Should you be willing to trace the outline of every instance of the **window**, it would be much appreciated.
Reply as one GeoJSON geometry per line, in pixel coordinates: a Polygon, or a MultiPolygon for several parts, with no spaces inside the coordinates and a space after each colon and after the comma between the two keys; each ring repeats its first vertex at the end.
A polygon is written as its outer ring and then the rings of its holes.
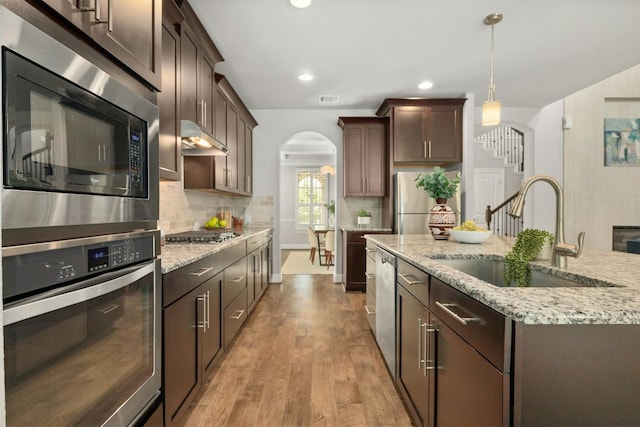
{"type": "Polygon", "coordinates": [[[297,219],[296,223],[298,228],[304,228],[311,226],[325,224],[326,220],[327,210],[324,205],[327,201],[327,175],[320,172],[318,167],[313,169],[299,169],[296,171],[297,175],[297,187],[296,192],[297,198],[296,215],[297,219]]]}

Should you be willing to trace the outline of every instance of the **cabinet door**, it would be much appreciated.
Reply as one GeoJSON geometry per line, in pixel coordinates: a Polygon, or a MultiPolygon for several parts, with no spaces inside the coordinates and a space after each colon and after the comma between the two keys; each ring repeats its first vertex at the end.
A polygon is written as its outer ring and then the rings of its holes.
{"type": "Polygon", "coordinates": [[[428,149],[428,157],[430,161],[454,162],[458,162],[462,161],[461,116],[462,112],[461,108],[452,106],[434,106],[430,108],[427,121],[427,139],[430,149],[428,149]]]}
{"type": "Polygon", "coordinates": [[[345,286],[345,291],[364,291],[366,288],[366,283],[365,270],[366,266],[365,243],[363,239],[362,242],[347,242],[347,262],[349,266],[345,286]]]}
{"type": "Polygon", "coordinates": [[[198,325],[197,299],[199,295],[199,287],[164,309],[164,376],[165,398],[165,419],[167,425],[171,425],[189,395],[197,390],[201,381],[200,370],[198,366],[199,360],[198,336],[200,332],[198,325]]]}
{"type": "Polygon", "coordinates": [[[438,318],[432,314],[431,321],[436,330],[435,348],[437,371],[435,399],[436,405],[436,416],[435,425],[441,427],[449,426],[453,427],[469,425],[481,427],[503,426],[503,383],[502,374],[476,351],[438,318]]]}
{"type": "Polygon", "coordinates": [[[427,142],[425,138],[423,124],[426,112],[425,107],[412,107],[395,107],[393,113],[393,158],[394,162],[424,162],[427,157],[427,142]]]}
{"type": "Polygon", "coordinates": [[[181,88],[181,92],[180,96],[181,102],[181,118],[200,124],[198,104],[199,100],[198,83],[200,75],[200,71],[198,65],[198,60],[199,54],[197,40],[194,35],[186,25],[183,24],[181,34],[181,51],[180,55],[181,61],[181,72],[180,76],[181,88]]]}
{"type": "Polygon", "coordinates": [[[215,91],[214,68],[215,63],[205,56],[199,56],[199,63],[200,77],[199,84],[199,99],[198,103],[200,119],[199,123],[200,123],[203,129],[212,134],[214,134],[215,119],[215,91]]]}
{"type": "Polygon", "coordinates": [[[256,273],[256,252],[247,255],[247,280],[246,284],[247,290],[247,307],[251,310],[257,295],[259,292],[259,278],[256,273]]]}
{"type": "Polygon", "coordinates": [[[237,118],[237,130],[236,139],[237,158],[236,176],[237,188],[240,193],[247,193],[246,185],[245,172],[246,141],[245,143],[246,131],[246,123],[239,115],[237,118]]]}
{"type": "Polygon", "coordinates": [[[93,39],[104,48],[113,54],[134,71],[157,88],[161,88],[160,58],[161,44],[161,38],[162,0],[96,0],[101,8],[101,23],[94,23],[91,34],[93,39]]]}
{"type": "Polygon", "coordinates": [[[222,272],[202,284],[202,293],[206,295],[206,299],[204,300],[206,313],[204,318],[208,321],[207,329],[202,328],[202,366],[203,374],[211,369],[214,360],[222,348],[221,327],[221,290],[223,279],[223,274],[222,272]]]}
{"type": "Polygon", "coordinates": [[[248,195],[252,195],[253,189],[253,138],[252,129],[247,125],[245,132],[245,190],[248,195]]]}
{"type": "Polygon", "coordinates": [[[238,160],[237,143],[237,113],[228,103],[227,108],[227,146],[229,149],[228,155],[226,157],[226,182],[225,189],[229,191],[234,191],[238,189],[237,180],[237,164],[238,160]]]}
{"type": "Polygon", "coordinates": [[[402,391],[407,395],[414,411],[414,419],[417,415],[420,426],[432,426],[433,411],[432,394],[430,390],[431,371],[427,369],[427,328],[429,324],[429,310],[401,286],[397,286],[397,311],[398,367],[398,381],[403,389],[402,391]]]}
{"type": "Polygon", "coordinates": [[[181,146],[179,117],[180,119],[180,37],[175,28],[176,23],[166,18],[163,22],[162,53],[162,91],[158,93],[157,100],[160,118],[159,123],[159,156],[160,178],[177,181],[181,181],[181,146]]]}
{"type": "Polygon", "coordinates": [[[261,257],[261,286],[263,292],[266,289],[269,283],[269,248],[268,244],[263,247],[261,257]]]}
{"type": "Polygon", "coordinates": [[[343,134],[344,170],[344,196],[365,196],[364,180],[363,155],[365,151],[365,125],[349,125],[344,128],[343,134]]]}
{"type": "Polygon", "coordinates": [[[385,196],[386,160],[385,126],[377,124],[366,125],[366,150],[363,159],[365,166],[365,195],[370,196],[381,197],[385,196]]]}
{"type": "Polygon", "coordinates": [[[227,135],[226,131],[227,127],[227,108],[228,102],[225,97],[221,94],[216,85],[216,95],[214,108],[215,114],[215,135],[218,140],[224,144],[228,143],[227,142],[227,135]]]}

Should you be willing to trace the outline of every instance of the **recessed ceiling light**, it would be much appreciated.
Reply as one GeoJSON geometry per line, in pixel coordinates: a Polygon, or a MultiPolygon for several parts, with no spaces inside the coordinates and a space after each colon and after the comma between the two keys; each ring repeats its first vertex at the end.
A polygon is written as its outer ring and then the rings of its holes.
{"type": "Polygon", "coordinates": [[[304,81],[310,81],[314,79],[314,77],[312,74],[308,73],[303,73],[298,76],[299,80],[304,81]]]}
{"type": "Polygon", "coordinates": [[[311,2],[311,0],[290,0],[291,5],[297,8],[306,8],[310,6],[311,2]]]}
{"type": "Polygon", "coordinates": [[[433,87],[433,83],[429,81],[423,81],[418,85],[419,89],[429,89],[433,87]]]}

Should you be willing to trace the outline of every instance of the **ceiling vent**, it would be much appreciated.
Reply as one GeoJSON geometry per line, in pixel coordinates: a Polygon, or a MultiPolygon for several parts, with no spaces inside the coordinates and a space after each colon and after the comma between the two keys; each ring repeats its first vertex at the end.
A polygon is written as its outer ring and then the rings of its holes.
{"type": "Polygon", "coordinates": [[[339,101],[339,96],[337,95],[323,95],[319,96],[319,102],[322,103],[338,103],[339,101]]]}

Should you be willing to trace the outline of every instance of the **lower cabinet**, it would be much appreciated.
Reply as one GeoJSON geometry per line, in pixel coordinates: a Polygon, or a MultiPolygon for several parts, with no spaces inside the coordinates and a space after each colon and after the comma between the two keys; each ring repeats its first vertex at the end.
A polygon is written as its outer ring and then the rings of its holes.
{"type": "Polygon", "coordinates": [[[376,333],[376,313],[375,309],[376,305],[376,245],[368,240],[365,247],[366,259],[366,267],[365,271],[366,287],[366,292],[365,309],[368,322],[375,337],[376,333]]]}
{"type": "Polygon", "coordinates": [[[490,308],[400,259],[398,265],[397,289],[398,383],[399,389],[406,401],[415,424],[421,426],[468,426],[488,427],[508,425],[510,420],[508,356],[510,349],[511,325],[510,321],[490,308]]]}
{"type": "Polygon", "coordinates": [[[366,257],[365,253],[366,243],[364,237],[365,234],[384,234],[390,232],[378,231],[369,231],[363,230],[355,231],[343,230],[343,286],[345,291],[357,291],[364,292],[366,289],[366,278],[365,274],[366,264],[366,257]]]}
{"type": "Polygon", "coordinates": [[[224,273],[223,296],[224,318],[223,322],[224,330],[224,348],[227,348],[240,329],[246,319],[248,314],[247,291],[247,257],[243,258],[226,268],[224,273]]]}
{"type": "Polygon", "coordinates": [[[224,274],[219,271],[221,267],[221,257],[215,255],[198,262],[169,273],[163,277],[163,294],[164,356],[163,360],[165,425],[174,425],[185,412],[190,402],[201,387],[206,377],[215,364],[215,360],[222,354],[221,329],[221,288],[224,274]]]}

